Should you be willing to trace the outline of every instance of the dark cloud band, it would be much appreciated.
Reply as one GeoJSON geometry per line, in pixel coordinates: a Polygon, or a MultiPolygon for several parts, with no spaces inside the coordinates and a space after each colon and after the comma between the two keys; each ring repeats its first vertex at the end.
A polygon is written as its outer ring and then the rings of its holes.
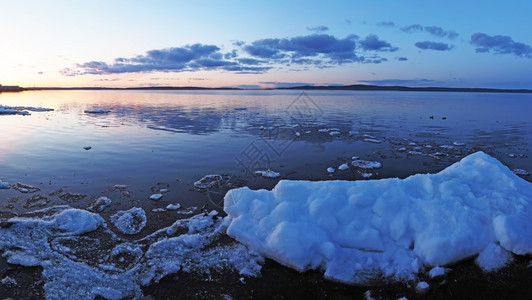
{"type": "Polygon", "coordinates": [[[375,52],[393,52],[399,49],[371,34],[361,41],[357,35],[350,35],[344,38],[338,38],[332,35],[315,33],[314,34],[289,38],[270,38],[253,41],[249,44],[239,41],[232,43],[238,48],[224,54],[219,47],[214,45],[196,44],[170,48],[149,50],[145,54],[130,58],[117,58],[111,63],[100,61],[92,61],[78,64],[73,68],[62,69],[61,74],[71,76],[91,74],[96,75],[143,72],[177,72],[211,70],[218,70],[242,74],[258,74],[266,72],[276,65],[289,65],[293,67],[299,65],[311,65],[321,68],[325,68],[340,64],[353,63],[380,63],[388,60],[378,56],[375,52]],[[358,52],[373,51],[368,58],[358,52]]]}
{"type": "Polygon", "coordinates": [[[512,54],[521,57],[532,58],[532,47],[523,43],[513,41],[512,37],[499,35],[491,36],[484,33],[476,33],[471,36],[471,42],[476,48],[476,53],[484,53],[491,52],[495,54],[512,54]]]}

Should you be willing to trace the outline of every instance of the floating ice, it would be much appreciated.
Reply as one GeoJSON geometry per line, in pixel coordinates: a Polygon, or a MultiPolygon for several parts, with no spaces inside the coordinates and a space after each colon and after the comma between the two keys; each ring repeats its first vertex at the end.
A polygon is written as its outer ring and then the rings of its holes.
{"type": "Polygon", "coordinates": [[[366,138],[362,140],[364,141],[374,143],[382,143],[382,141],[378,139],[374,138],[366,138]]]}
{"type": "Polygon", "coordinates": [[[223,180],[223,178],[221,175],[213,174],[211,175],[207,175],[202,178],[194,183],[194,187],[201,189],[207,189],[211,187],[213,187],[223,180]]]}
{"type": "Polygon", "coordinates": [[[455,142],[457,141],[453,142],[453,145],[456,146],[464,146],[465,144],[466,143],[459,142],[455,142]]]}
{"type": "Polygon", "coordinates": [[[97,198],[96,200],[89,205],[88,210],[95,212],[101,212],[108,206],[112,203],[111,199],[108,198],[104,196],[97,198]]]}
{"type": "Polygon", "coordinates": [[[428,155],[430,156],[437,159],[440,159],[448,156],[449,155],[443,152],[437,152],[433,154],[428,155]]]}
{"type": "Polygon", "coordinates": [[[454,146],[450,145],[441,145],[440,147],[444,149],[450,150],[454,149],[454,146]]]}
{"type": "Polygon", "coordinates": [[[4,182],[0,180],[0,189],[9,189],[10,187],[10,185],[6,182],[4,182]]]}
{"type": "Polygon", "coordinates": [[[180,208],[181,206],[181,205],[177,203],[178,204],[168,204],[166,208],[168,210],[176,210],[180,208]]]}
{"type": "Polygon", "coordinates": [[[126,234],[137,234],[145,227],[147,220],[145,212],[142,208],[134,207],[126,211],[119,211],[115,214],[111,216],[110,221],[121,233],[126,234]]]}
{"type": "Polygon", "coordinates": [[[423,155],[423,153],[419,151],[414,151],[412,150],[407,153],[410,155],[423,155]]]}
{"type": "Polygon", "coordinates": [[[272,191],[263,190],[253,191],[246,187],[230,190],[225,196],[224,207],[230,223],[227,234],[266,256],[299,271],[311,269],[323,269],[326,278],[343,282],[364,283],[381,277],[397,280],[415,279],[416,274],[427,267],[444,266],[480,254],[475,262],[486,270],[493,266],[500,267],[510,259],[510,252],[520,255],[532,254],[532,184],[517,176],[497,160],[482,152],[476,152],[436,174],[417,174],[402,180],[397,178],[362,181],[301,181],[281,180],[272,191]]]}
{"type": "Polygon", "coordinates": [[[267,178],[273,178],[271,179],[277,178],[281,175],[279,174],[281,173],[270,170],[265,170],[267,171],[262,170],[259,170],[255,171],[255,174],[267,178]]]}
{"type": "Polygon", "coordinates": [[[162,194],[158,193],[156,194],[154,194],[149,197],[150,200],[156,200],[154,201],[160,200],[163,196],[162,194]]]}
{"type": "Polygon", "coordinates": [[[404,147],[401,147],[396,150],[399,152],[405,152],[408,150],[404,147]]]}
{"type": "Polygon", "coordinates": [[[86,110],[83,112],[90,114],[105,114],[110,112],[110,110],[98,109],[95,109],[91,110],[86,110]]]}
{"type": "MultiPolygon", "coordinates": [[[[513,172],[518,175],[523,176],[528,176],[529,174],[529,172],[523,169],[514,169],[513,172]]],[[[0,183],[0,187],[1,189],[1,185],[0,183]]]]}
{"type": "Polygon", "coordinates": [[[295,132],[295,135],[296,137],[300,137],[301,136],[300,132],[295,132]]]}
{"type": "Polygon", "coordinates": [[[416,286],[416,290],[419,294],[423,294],[427,292],[430,288],[429,284],[423,281],[419,282],[418,282],[416,286]]]}
{"type": "Polygon", "coordinates": [[[332,173],[336,172],[335,171],[335,169],[331,167],[328,167],[327,170],[327,172],[332,173]]]}
{"type": "Polygon", "coordinates": [[[429,275],[432,279],[433,278],[445,275],[448,271],[449,269],[443,267],[437,266],[436,266],[431,269],[430,268],[429,275]]]}
{"type": "Polygon", "coordinates": [[[338,131],[332,131],[328,133],[330,134],[328,135],[332,136],[338,135],[342,134],[338,131]]]}
{"type": "Polygon", "coordinates": [[[363,169],[377,169],[382,167],[382,165],[380,162],[374,161],[369,161],[357,159],[355,160],[354,160],[350,163],[355,167],[357,167],[363,169]]]}
{"type": "Polygon", "coordinates": [[[365,172],[361,172],[360,175],[364,178],[369,178],[373,176],[373,173],[365,172]]]}
{"type": "Polygon", "coordinates": [[[340,170],[345,170],[349,169],[349,168],[348,164],[345,163],[341,165],[337,168],[340,170]]]}
{"type": "Polygon", "coordinates": [[[37,112],[43,112],[54,111],[54,109],[48,108],[31,107],[27,107],[17,106],[19,107],[0,106],[0,114],[16,114],[29,115],[29,111],[28,113],[27,110],[37,112]]]}

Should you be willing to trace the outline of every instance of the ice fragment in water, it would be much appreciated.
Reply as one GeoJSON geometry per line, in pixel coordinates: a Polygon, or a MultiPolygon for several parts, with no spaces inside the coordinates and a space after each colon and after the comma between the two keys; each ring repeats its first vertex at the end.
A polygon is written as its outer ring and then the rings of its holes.
{"type": "Polygon", "coordinates": [[[262,170],[258,170],[254,172],[256,173],[254,174],[267,178],[273,178],[271,179],[278,178],[280,175],[280,173],[270,170],[265,170],[267,171],[262,170]]]}
{"type": "Polygon", "coordinates": [[[154,201],[160,200],[163,196],[162,194],[158,193],[156,194],[154,194],[149,197],[150,200],[156,200],[154,201]]]}
{"type": "Polygon", "coordinates": [[[377,169],[382,167],[382,165],[380,162],[374,161],[369,161],[357,159],[358,160],[353,160],[351,164],[355,167],[356,167],[363,169],[377,169]]]}
{"type": "Polygon", "coordinates": [[[350,167],[345,163],[341,165],[337,168],[340,170],[346,170],[350,167]]]}
{"type": "Polygon", "coordinates": [[[122,233],[131,235],[139,233],[145,226],[147,221],[145,212],[142,208],[134,207],[126,211],[120,211],[113,215],[112,215],[110,219],[114,226],[122,233]]]}
{"type": "Polygon", "coordinates": [[[207,175],[202,178],[194,183],[194,187],[201,189],[208,189],[208,188],[216,186],[217,184],[223,180],[223,178],[221,175],[213,174],[211,175],[207,175]]]}

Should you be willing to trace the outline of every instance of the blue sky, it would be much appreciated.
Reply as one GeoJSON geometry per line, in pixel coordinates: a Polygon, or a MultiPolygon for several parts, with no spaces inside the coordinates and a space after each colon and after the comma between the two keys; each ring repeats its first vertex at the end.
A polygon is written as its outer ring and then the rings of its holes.
{"type": "Polygon", "coordinates": [[[507,1],[420,1],[416,0],[314,1],[156,1],[0,1],[3,16],[0,20],[0,84],[30,86],[97,86],[116,87],[145,86],[270,87],[298,84],[325,85],[348,84],[514,88],[532,88],[532,18],[532,2],[527,0],[507,1]]]}

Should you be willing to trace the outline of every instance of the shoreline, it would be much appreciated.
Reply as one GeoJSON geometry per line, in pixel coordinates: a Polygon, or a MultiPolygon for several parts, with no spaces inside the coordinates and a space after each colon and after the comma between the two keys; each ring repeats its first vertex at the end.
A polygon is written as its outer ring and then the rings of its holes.
{"type": "MultiPolygon", "coordinates": [[[[232,87],[217,87],[213,88],[209,87],[183,86],[185,87],[166,86],[154,87],[128,87],[124,88],[106,87],[36,87],[20,88],[20,91],[32,91],[55,90],[159,90],[192,91],[196,90],[203,91],[250,91],[273,90],[292,90],[315,91],[385,91],[408,92],[452,92],[475,93],[522,93],[527,94],[532,93],[532,89],[511,89],[489,88],[478,88],[474,87],[470,88],[442,87],[420,87],[398,86],[385,86],[369,85],[353,84],[355,85],[333,86],[298,86],[282,88],[247,89],[232,87]]],[[[0,92],[2,91],[0,86],[0,92]]]]}

